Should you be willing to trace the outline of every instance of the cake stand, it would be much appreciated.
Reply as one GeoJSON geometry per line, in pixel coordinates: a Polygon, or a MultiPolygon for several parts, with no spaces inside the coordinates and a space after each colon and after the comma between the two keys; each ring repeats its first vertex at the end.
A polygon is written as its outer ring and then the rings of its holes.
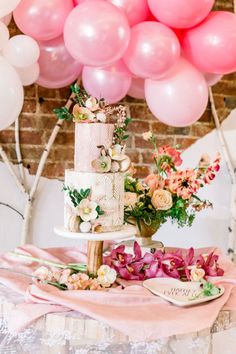
{"type": "Polygon", "coordinates": [[[58,235],[65,238],[80,240],[88,240],[87,261],[87,269],[89,273],[96,275],[97,271],[103,263],[103,241],[112,241],[124,239],[127,239],[135,235],[136,229],[133,225],[124,225],[119,231],[100,233],[77,233],[68,231],[65,227],[59,226],[54,228],[54,232],[58,235]]]}

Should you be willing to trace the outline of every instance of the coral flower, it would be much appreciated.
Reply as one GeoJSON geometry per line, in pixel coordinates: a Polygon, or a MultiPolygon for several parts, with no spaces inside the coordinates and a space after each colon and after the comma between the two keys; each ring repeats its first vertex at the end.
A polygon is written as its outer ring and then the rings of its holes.
{"type": "Polygon", "coordinates": [[[181,156],[181,152],[180,152],[173,148],[168,145],[164,145],[158,149],[158,155],[166,155],[171,157],[173,162],[175,166],[180,166],[182,164],[182,160],[180,156],[181,156]]]}
{"type": "Polygon", "coordinates": [[[184,170],[186,171],[182,171],[174,173],[170,176],[168,186],[169,190],[173,193],[185,200],[190,199],[192,195],[196,193],[201,186],[200,182],[197,178],[197,172],[193,170],[184,170]]]}

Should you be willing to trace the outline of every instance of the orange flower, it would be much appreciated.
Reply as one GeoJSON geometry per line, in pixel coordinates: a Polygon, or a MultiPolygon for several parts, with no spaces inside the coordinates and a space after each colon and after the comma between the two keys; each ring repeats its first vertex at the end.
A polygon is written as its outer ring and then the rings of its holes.
{"type": "Polygon", "coordinates": [[[200,182],[197,178],[197,172],[193,170],[186,170],[184,171],[176,172],[171,175],[169,179],[168,186],[169,190],[173,193],[185,200],[190,199],[192,195],[196,193],[201,186],[200,182]]]}

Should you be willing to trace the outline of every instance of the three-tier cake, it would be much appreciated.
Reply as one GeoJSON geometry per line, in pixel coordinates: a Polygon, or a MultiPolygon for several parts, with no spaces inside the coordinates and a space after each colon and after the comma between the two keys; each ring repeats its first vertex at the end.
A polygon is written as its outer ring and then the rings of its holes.
{"type": "Polygon", "coordinates": [[[130,160],[125,154],[125,141],[127,137],[125,130],[129,120],[126,116],[126,110],[124,106],[112,106],[106,105],[104,101],[90,96],[84,91],[77,88],[75,96],[76,103],[73,108],[72,114],[68,113],[75,123],[75,142],[74,169],[65,171],[65,182],[64,187],[65,195],[64,218],[64,227],[71,232],[91,232],[98,233],[118,231],[122,228],[124,221],[124,172],[128,170],[130,166],[130,160]]]}

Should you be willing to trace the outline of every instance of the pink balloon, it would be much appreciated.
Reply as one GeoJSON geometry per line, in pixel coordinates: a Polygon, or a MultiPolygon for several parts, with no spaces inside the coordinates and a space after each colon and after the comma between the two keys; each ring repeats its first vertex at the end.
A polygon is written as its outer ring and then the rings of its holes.
{"type": "Polygon", "coordinates": [[[70,84],[77,79],[80,74],[82,70],[82,65],[72,57],[68,52],[65,46],[64,41],[62,36],[55,39],[48,41],[42,41],[38,43],[40,48],[39,67],[40,65],[40,75],[37,83],[41,86],[49,88],[59,88],[64,87],[70,84]]]}
{"type": "Polygon", "coordinates": [[[127,17],[129,22],[130,26],[132,26],[140,22],[142,22],[146,20],[149,14],[149,9],[147,4],[147,0],[106,0],[109,2],[113,4],[123,10],[127,17]]]}
{"type": "Polygon", "coordinates": [[[83,85],[87,92],[93,96],[99,98],[104,98],[107,103],[115,103],[119,101],[126,96],[131,84],[131,75],[130,73],[122,61],[118,61],[117,63],[109,67],[101,68],[88,67],[86,66],[84,67],[82,75],[83,85]]]}
{"type": "Polygon", "coordinates": [[[219,11],[217,12],[213,12],[199,25],[191,29],[184,31],[182,38],[182,43],[184,54],[200,71],[205,72],[221,74],[227,74],[236,71],[236,15],[229,12],[219,11]]]}
{"type": "Polygon", "coordinates": [[[140,78],[133,78],[132,81],[131,86],[128,92],[128,95],[134,98],[140,99],[144,99],[145,98],[144,87],[144,79],[140,78]]]}
{"type": "Polygon", "coordinates": [[[216,84],[222,79],[223,75],[211,73],[205,73],[203,74],[208,85],[208,87],[214,86],[216,84]]]}
{"type": "Polygon", "coordinates": [[[158,81],[148,80],[145,81],[145,94],[147,103],[154,116],[156,117],[162,122],[168,125],[178,127],[182,127],[190,125],[197,121],[205,111],[208,101],[208,88],[205,80],[202,74],[191,64],[185,59],[181,58],[169,75],[162,80],[158,81]]]}
{"type": "Polygon", "coordinates": [[[171,67],[176,63],[180,55],[180,44],[174,32],[166,26],[160,23],[154,22],[143,22],[131,28],[131,39],[127,50],[124,56],[124,60],[130,71],[139,77],[156,79],[166,74],[171,67]]]}
{"type": "Polygon", "coordinates": [[[111,65],[121,58],[128,46],[130,35],[130,28],[126,16],[115,6],[103,0],[91,0],[83,2],[81,5],[75,7],[68,17],[65,24],[64,35],[66,47],[73,57],[77,59],[82,63],[86,65],[99,67],[111,65]]]}
{"type": "Polygon", "coordinates": [[[148,0],[148,4],[154,16],[161,22],[171,27],[176,28],[187,28],[192,27],[196,25],[202,21],[209,13],[213,6],[215,0],[148,0]]]}
{"type": "Polygon", "coordinates": [[[70,12],[74,8],[73,0],[21,0],[20,4],[18,5],[13,14],[15,22],[22,32],[38,40],[49,40],[55,38],[59,36],[63,33],[64,24],[66,19],[70,12]]]}

